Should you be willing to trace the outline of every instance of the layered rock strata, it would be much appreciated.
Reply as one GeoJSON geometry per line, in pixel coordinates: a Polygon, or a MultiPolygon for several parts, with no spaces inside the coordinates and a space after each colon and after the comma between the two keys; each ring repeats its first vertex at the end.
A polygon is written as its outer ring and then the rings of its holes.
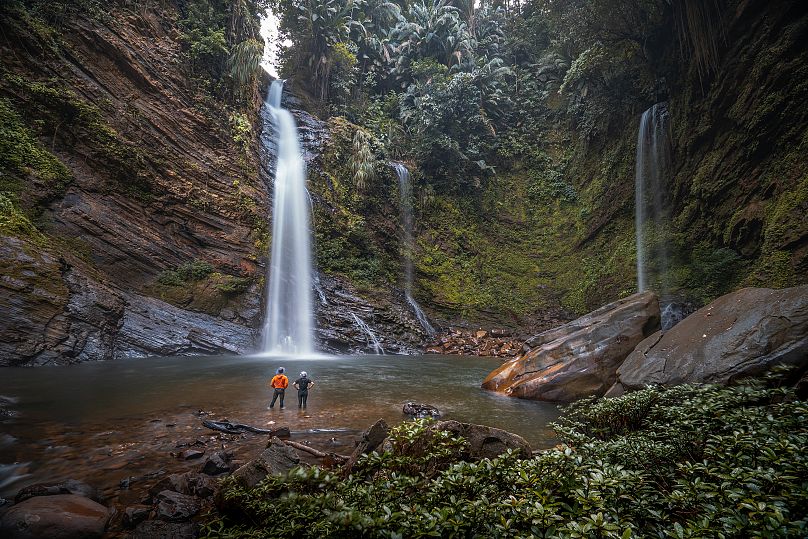
{"type": "Polygon", "coordinates": [[[546,331],[526,341],[525,346],[531,349],[523,355],[509,361],[488,375],[482,385],[484,389],[498,391],[514,397],[537,400],[567,402],[591,395],[601,396],[615,383],[617,368],[641,341],[659,329],[660,315],[658,298],[652,292],[644,292],[614,302],[560,327],[546,331]]]}

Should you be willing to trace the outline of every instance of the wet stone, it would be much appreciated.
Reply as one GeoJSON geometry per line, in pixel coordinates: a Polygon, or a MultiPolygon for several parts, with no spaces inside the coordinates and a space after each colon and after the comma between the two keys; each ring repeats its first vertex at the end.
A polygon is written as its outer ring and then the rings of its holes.
{"type": "Polygon", "coordinates": [[[80,481],[69,479],[61,483],[54,484],[40,483],[28,486],[20,490],[15,497],[15,502],[18,503],[37,496],[49,496],[63,494],[71,494],[85,497],[98,502],[98,492],[95,488],[80,481]]]}
{"type": "Polygon", "coordinates": [[[203,451],[192,449],[187,449],[180,454],[180,458],[184,460],[192,460],[201,458],[205,452],[203,451]]]}
{"type": "Polygon", "coordinates": [[[217,451],[210,455],[206,460],[201,469],[202,473],[209,475],[217,475],[229,472],[231,469],[230,463],[232,459],[232,455],[222,451],[217,451]]]}
{"type": "Polygon", "coordinates": [[[198,513],[201,507],[199,501],[194,497],[168,490],[164,490],[157,495],[157,517],[162,520],[173,521],[181,521],[189,519],[198,513]]]}
{"type": "Polygon", "coordinates": [[[129,506],[125,509],[123,519],[124,526],[131,528],[135,527],[140,523],[147,519],[151,511],[151,507],[144,505],[129,506]]]}
{"type": "Polygon", "coordinates": [[[89,539],[102,537],[111,516],[107,508],[85,497],[71,494],[59,494],[61,495],[39,496],[28,499],[9,508],[0,519],[0,537],[11,539],[45,538],[54,539],[74,539],[78,538],[89,539]]]}

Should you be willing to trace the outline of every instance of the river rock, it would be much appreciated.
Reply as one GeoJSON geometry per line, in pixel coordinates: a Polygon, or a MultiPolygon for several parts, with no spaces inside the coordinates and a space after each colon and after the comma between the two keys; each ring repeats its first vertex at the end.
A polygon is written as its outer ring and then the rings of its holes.
{"type": "Polygon", "coordinates": [[[129,506],[124,510],[123,521],[125,527],[133,528],[148,518],[152,509],[150,506],[142,505],[129,506]]]}
{"type": "Polygon", "coordinates": [[[0,536],[10,539],[46,538],[51,539],[89,539],[102,537],[110,517],[110,513],[106,507],[83,496],[71,494],[59,494],[46,496],[36,496],[14,505],[5,512],[0,520],[0,536]]]}
{"type": "Polygon", "coordinates": [[[602,396],[614,383],[617,378],[616,371],[626,357],[642,340],[659,329],[660,315],[658,298],[651,291],[636,294],[609,304],[565,325],[539,334],[525,342],[525,346],[530,349],[524,355],[505,363],[489,375],[481,386],[486,389],[503,392],[511,396],[528,399],[561,402],[568,402],[590,395],[602,396]]]}
{"type": "Polygon", "coordinates": [[[222,451],[217,451],[209,456],[201,467],[201,472],[211,476],[229,472],[231,468],[230,464],[232,460],[232,454],[222,451]]]}
{"type": "Polygon", "coordinates": [[[440,411],[432,405],[408,402],[403,406],[402,410],[404,414],[415,418],[439,418],[441,415],[440,411]]]}
{"type": "Polygon", "coordinates": [[[628,389],[638,389],[650,384],[671,385],[687,383],[713,383],[726,384],[741,378],[758,374],[777,364],[795,365],[800,369],[808,368],[808,285],[788,289],[746,288],[721,297],[694,313],[666,332],[658,332],[645,339],[617,370],[618,380],[607,396],[616,396],[628,389]]]}
{"type": "Polygon", "coordinates": [[[149,490],[150,497],[155,498],[164,490],[168,490],[187,495],[197,496],[203,498],[210,496],[214,493],[217,487],[216,480],[207,475],[193,472],[186,472],[181,474],[172,474],[161,480],[149,490]]]}
{"type": "Polygon", "coordinates": [[[99,501],[97,489],[80,481],[69,479],[63,482],[53,485],[42,483],[27,486],[20,490],[15,497],[15,503],[20,503],[35,496],[46,496],[62,494],[72,494],[85,497],[95,501],[99,501]]]}
{"type": "Polygon", "coordinates": [[[204,456],[205,451],[203,449],[202,451],[193,449],[186,449],[178,456],[184,460],[191,460],[198,459],[204,456]]]}
{"type": "Polygon", "coordinates": [[[189,519],[198,513],[201,507],[199,501],[194,497],[169,490],[164,490],[157,495],[157,517],[162,520],[173,521],[181,521],[189,519]]]}
{"type": "Polygon", "coordinates": [[[269,475],[285,475],[290,470],[299,464],[300,458],[294,450],[277,437],[273,437],[269,447],[262,452],[259,457],[245,464],[233,472],[232,476],[244,487],[252,488],[269,475]]]}

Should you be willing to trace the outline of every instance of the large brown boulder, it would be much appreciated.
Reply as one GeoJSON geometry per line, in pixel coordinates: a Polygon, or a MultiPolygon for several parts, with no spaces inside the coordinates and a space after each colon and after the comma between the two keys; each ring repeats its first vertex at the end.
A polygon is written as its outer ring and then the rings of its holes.
{"type": "Polygon", "coordinates": [[[791,364],[803,369],[808,367],[808,285],[786,289],[746,288],[723,296],[691,315],[667,332],[657,332],[639,344],[618,369],[619,380],[607,395],[617,396],[627,389],[638,389],[650,384],[671,385],[686,383],[728,383],[740,378],[758,374],[777,364],[791,364]]]}
{"type": "Polygon", "coordinates": [[[11,539],[45,538],[54,539],[89,539],[102,537],[110,517],[110,513],[106,507],[83,496],[71,494],[58,494],[45,496],[35,496],[12,506],[0,520],[0,536],[11,539]]]}
{"type": "Polygon", "coordinates": [[[299,465],[300,459],[295,450],[287,445],[277,437],[273,437],[268,446],[257,458],[245,464],[233,472],[232,476],[236,479],[241,486],[248,488],[252,488],[269,475],[285,475],[293,468],[299,465]]]}
{"type": "Polygon", "coordinates": [[[587,396],[604,394],[615,382],[617,369],[629,353],[645,338],[659,329],[660,317],[658,298],[651,292],[644,292],[616,301],[565,325],[544,332],[526,341],[526,347],[531,347],[524,355],[505,363],[486,377],[482,385],[484,389],[503,392],[511,396],[527,399],[562,402],[568,402],[587,396]]]}

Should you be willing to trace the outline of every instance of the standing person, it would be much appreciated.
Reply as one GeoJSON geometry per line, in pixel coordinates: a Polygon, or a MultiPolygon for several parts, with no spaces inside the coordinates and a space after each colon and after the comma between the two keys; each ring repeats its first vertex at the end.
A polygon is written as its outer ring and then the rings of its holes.
{"type": "Polygon", "coordinates": [[[298,391],[298,404],[299,408],[306,408],[306,405],[309,387],[313,387],[314,381],[310,379],[305,371],[302,371],[299,378],[292,384],[298,391]]]}
{"type": "Polygon", "coordinates": [[[280,409],[284,409],[284,402],[285,390],[288,386],[288,378],[284,375],[285,369],[281,367],[277,369],[276,374],[272,379],[269,385],[273,388],[273,396],[270,404],[270,408],[273,408],[276,401],[280,396],[280,409]]]}

